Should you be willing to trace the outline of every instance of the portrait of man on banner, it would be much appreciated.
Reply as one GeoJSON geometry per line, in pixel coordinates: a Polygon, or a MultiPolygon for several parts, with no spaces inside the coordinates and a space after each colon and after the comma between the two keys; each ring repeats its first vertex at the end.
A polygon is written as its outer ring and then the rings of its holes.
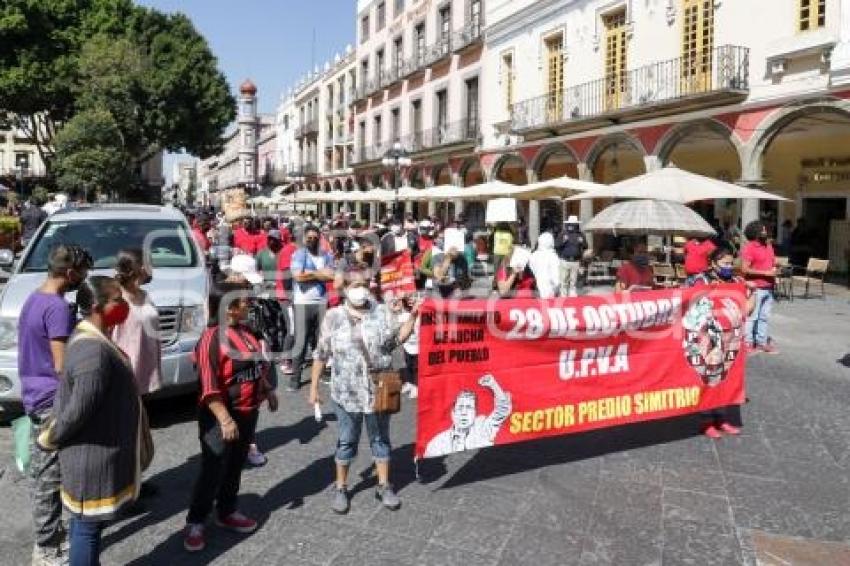
{"type": "Polygon", "coordinates": [[[492,391],[494,398],[494,410],[488,415],[479,415],[477,411],[478,403],[477,395],[472,390],[462,390],[457,396],[451,411],[452,426],[433,437],[427,445],[425,456],[429,458],[467,450],[493,446],[500,428],[512,412],[511,395],[503,390],[492,374],[485,374],[478,381],[479,385],[492,391]]]}

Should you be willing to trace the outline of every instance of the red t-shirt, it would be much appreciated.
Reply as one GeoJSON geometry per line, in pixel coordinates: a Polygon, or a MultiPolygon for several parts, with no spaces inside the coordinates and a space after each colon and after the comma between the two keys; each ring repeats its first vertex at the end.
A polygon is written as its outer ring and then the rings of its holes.
{"type": "Polygon", "coordinates": [[[299,248],[294,243],[286,243],[282,248],[278,255],[278,273],[276,277],[276,293],[278,299],[283,300],[288,298],[287,293],[292,290],[292,274],[290,273],[292,257],[295,251],[299,248]]]}
{"type": "Polygon", "coordinates": [[[192,228],[192,235],[194,239],[201,249],[205,252],[209,251],[211,244],[209,239],[203,231],[198,227],[192,228]]]}
{"type": "MultiPolygon", "coordinates": [[[[749,262],[752,269],[762,271],[769,271],[775,269],[775,254],[772,246],[768,244],[763,244],[756,240],[746,243],[741,250],[741,259],[745,262],[749,262]]],[[[760,289],[771,289],[774,285],[774,277],[759,276],[753,275],[745,277],[748,281],[752,282],[754,286],[760,289]]]]}
{"type": "Polygon", "coordinates": [[[708,268],[710,263],[709,258],[716,248],[715,244],[710,240],[707,239],[701,242],[697,240],[693,239],[687,242],[684,248],[685,255],[684,266],[685,270],[688,275],[693,275],[705,272],[708,268]]]}
{"type": "Polygon", "coordinates": [[[248,358],[258,355],[261,351],[259,343],[247,327],[240,325],[235,327],[228,327],[221,334],[219,326],[209,327],[202,334],[196,348],[196,362],[200,384],[200,393],[199,402],[202,404],[212,396],[219,395],[232,410],[247,412],[257,409],[262,399],[260,383],[266,376],[269,367],[263,362],[248,358]]]}
{"type": "Polygon", "coordinates": [[[616,278],[627,290],[633,286],[654,287],[654,274],[651,266],[642,267],[638,267],[631,262],[627,261],[621,265],[617,272],[616,278]]]}
{"type": "MultiPolygon", "coordinates": [[[[513,288],[514,295],[525,296],[532,294],[535,289],[536,282],[533,276],[529,272],[529,270],[523,270],[516,279],[513,288]]],[[[507,280],[509,276],[505,267],[501,266],[496,273],[496,282],[503,282],[507,280]]]]}

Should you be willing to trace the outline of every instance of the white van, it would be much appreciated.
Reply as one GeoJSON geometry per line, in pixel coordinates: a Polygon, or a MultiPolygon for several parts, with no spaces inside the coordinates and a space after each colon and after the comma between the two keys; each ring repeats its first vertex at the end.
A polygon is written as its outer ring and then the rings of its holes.
{"type": "MultiPolygon", "coordinates": [[[[21,411],[21,389],[17,366],[17,321],[26,298],[41,285],[46,277],[48,253],[55,244],[76,244],[86,249],[93,258],[94,266],[89,275],[113,275],[117,253],[124,248],[141,248],[149,255],[153,268],[153,280],[144,287],[159,311],[161,331],[163,395],[175,393],[193,385],[197,380],[192,361],[192,351],[207,322],[207,301],[210,282],[204,256],[194,241],[189,225],[181,212],[173,208],[143,205],[100,205],[57,211],[41,226],[17,262],[9,251],[0,251],[0,268],[11,269],[11,275],[0,296],[0,413],[15,414],[21,411]]],[[[70,294],[66,297],[71,303],[74,297],[70,294]]]]}

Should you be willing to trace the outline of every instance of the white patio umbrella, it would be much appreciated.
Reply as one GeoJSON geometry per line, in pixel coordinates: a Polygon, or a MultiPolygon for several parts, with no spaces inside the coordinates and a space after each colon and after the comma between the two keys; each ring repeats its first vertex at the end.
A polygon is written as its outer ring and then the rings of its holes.
{"type": "Polygon", "coordinates": [[[660,200],[643,199],[626,201],[610,205],[595,216],[583,226],[583,231],[610,233],[617,235],[674,235],[710,236],[717,232],[697,213],[682,203],[660,200]]]}
{"type": "Polygon", "coordinates": [[[454,185],[448,184],[425,188],[421,190],[413,196],[414,200],[423,201],[445,201],[457,199],[467,198],[465,188],[454,185]]]}
{"type": "Polygon", "coordinates": [[[787,201],[784,197],[765,191],[749,188],[689,172],[673,166],[669,166],[645,174],[618,182],[609,186],[600,185],[600,187],[566,199],[571,201],[593,198],[620,198],[655,199],[685,203],[711,199],[755,199],[787,201]]]}
{"type": "Polygon", "coordinates": [[[605,185],[597,183],[572,178],[567,176],[534,183],[518,187],[514,195],[509,195],[522,200],[527,200],[552,199],[568,197],[577,192],[585,192],[597,190],[605,187],[605,185]]]}
{"type": "Polygon", "coordinates": [[[395,192],[384,189],[377,188],[366,191],[355,191],[347,193],[348,197],[347,202],[392,202],[395,197],[395,192]]]}
{"type": "Polygon", "coordinates": [[[316,191],[300,191],[294,195],[294,203],[310,203],[323,202],[322,197],[325,193],[323,193],[316,191]]]}

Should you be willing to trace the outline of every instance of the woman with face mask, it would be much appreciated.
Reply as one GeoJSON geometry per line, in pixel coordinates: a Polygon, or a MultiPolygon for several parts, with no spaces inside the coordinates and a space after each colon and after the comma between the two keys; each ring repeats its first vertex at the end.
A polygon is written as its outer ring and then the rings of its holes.
{"type": "MultiPolygon", "coordinates": [[[[705,271],[688,278],[685,285],[691,287],[712,286],[727,283],[745,283],[744,279],[735,274],[734,265],[734,256],[731,250],[724,248],[718,248],[713,251],[709,257],[709,267],[705,271]]],[[[725,407],[702,413],[703,422],[701,426],[702,433],[713,439],[721,438],[723,434],[736,435],[740,434],[740,428],[729,421],[740,423],[741,419],[739,406],[725,407]]],[[[747,288],[747,316],[751,313],[755,305],[753,289],[748,283],[747,288]]]]}
{"type": "Polygon", "coordinates": [[[161,386],[161,351],[159,317],[158,312],[149,295],[142,287],[152,280],[152,269],[144,260],[142,249],[125,249],[118,253],[115,278],[121,286],[123,298],[129,306],[129,315],[127,320],[112,329],[112,341],[127,354],[133,369],[137,387],[140,395],[158,390],[161,386]]]}
{"type": "Polygon", "coordinates": [[[654,274],[647,251],[646,245],[642,243],[634,244],[632,258],[628,261],[624,262],[618,270],[616,275],[615,292],[620,292],[632,290],[642,290],[651,289],[654,285],[654,274]]]}
{"type": "Polygon", "coordinates": [[[345,303],[326,312],[314,357],[309,402],[314,406],[321,402],[318,387],[320,378],[329,359],[333,359],[331,370],[330,395],[338,426],[338,440],[335,454],[336,479],[332,494],[332,510],[340,515],[349,511],[349,497],[346,486],[350,464],[356,456],[363,423],[365,421],[378,478],[378,485],[375,497],[388,509],[397,510],[401,504],[389,481],[390,465],[389,413],[374,413],[375,385],[372,378],[374,372],[386,370],[391,367],[393,350],[410,337],[418,320],[419,301],[411,305],[409,318],[401,325],[387,306],[374,301],[369,290],[367,278],[361,271],[353,271],[346,274],[344,289],[345,303]]]}
{"type": "Polygon", "coordinates": [[[57,396],[52,429],[40,441],[42,445],[58,447],[61,472],[61,501],[70,514],[70,564],[96,566],[99,562],[101,534],[106,522],[115,518],[138,497],[140,485],[140,447],[141,405],[130,360],[109,338],[113,329],[127,320],[130,308],[122,295],[122,289],[114,278],[99,276],[91,278],[80,287],[76,300],[83,318],[68,341],[63,374],[57,396]]]}

